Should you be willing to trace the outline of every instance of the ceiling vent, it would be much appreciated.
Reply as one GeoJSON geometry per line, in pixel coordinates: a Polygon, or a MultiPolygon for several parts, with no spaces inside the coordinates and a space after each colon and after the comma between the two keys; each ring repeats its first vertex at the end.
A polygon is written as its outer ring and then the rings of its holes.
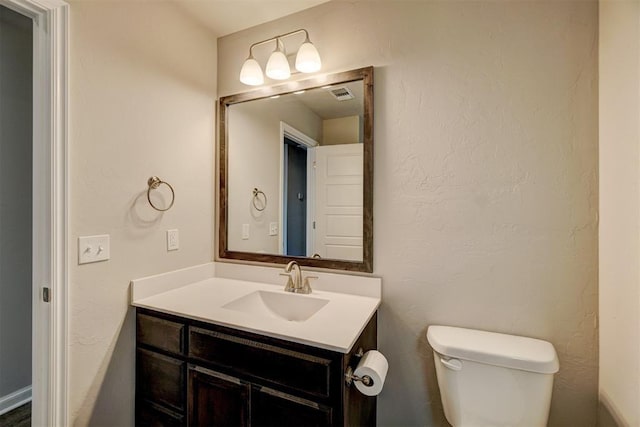
{"type": "Polygon", "coordinates": [[[348,87],[338,87],[336,88],[332,88],[329,90],[332,95],[336,100],[340,101],[344,101],[354,99],[355,97],[348,87]]]}

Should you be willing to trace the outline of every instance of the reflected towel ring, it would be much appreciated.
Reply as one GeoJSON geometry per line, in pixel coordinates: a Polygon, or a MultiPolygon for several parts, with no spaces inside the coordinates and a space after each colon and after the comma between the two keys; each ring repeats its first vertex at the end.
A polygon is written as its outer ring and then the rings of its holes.
{"type": "Polygon", "coordinates": [[[252,206],[258,211],[263,211],[266,209],[267,205],[267,197],[264,192],[254,187],[253,191],[252,206]],[[257,204],[256,206],[256,202],[257,200],[261,204],[260,208],[257,204]],[[261,200],[260,195],[261,195],[263,200],[261,200]]]}
{"type": "Polygon", "coordinates": [[[169,210],[173,206],[175,199],[175,193],[173,187],[169,183],[162,181],[158,176],[153,176],[148,179],[147,184],[148,184],[147,197],[149,203],[155,210],[163,212],[169,210]],[[171,192],[171,201],[168,207],[162,209],[155,206],[151,200],[150,193],[152,189],[157,189],[161,184],[165,184],[169,188],[171,192]]]}

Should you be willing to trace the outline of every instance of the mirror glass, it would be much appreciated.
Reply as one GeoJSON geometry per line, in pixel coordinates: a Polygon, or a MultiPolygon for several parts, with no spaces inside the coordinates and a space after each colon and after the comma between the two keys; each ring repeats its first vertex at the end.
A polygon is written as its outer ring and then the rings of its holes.
{"type": "Polygon", "coordinates": [[[266,89],[255,98],[227,97],[222,100],[221,166],[221,204],[220,257],[260,261],[283,262],[296,258],[301,264],[366,271],[370,271],[371,229],[371,213],[365,206],[372,203],[364,185],[371,186],[370,166],[365,158],[371,158],[371,99],[365,99],[369,91],[362,70],[342,73],[322,82],[297,82],[294,92],[285,87],[266,89]]]}

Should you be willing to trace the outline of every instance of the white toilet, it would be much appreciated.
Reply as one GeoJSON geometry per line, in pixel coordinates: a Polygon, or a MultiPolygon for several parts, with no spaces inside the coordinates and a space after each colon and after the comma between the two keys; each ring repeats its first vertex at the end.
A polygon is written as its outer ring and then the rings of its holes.
{"type": "Polygon", "coordinates": [[[433,349],[437,377],[446,419],[455,427],[514,426],[523,427],[546,426],[549,411],[554,375],[560,367],[554,347],[548,342],[536,339],[462,328],[443,326],[430,326],[426,336],[433,349]]]}

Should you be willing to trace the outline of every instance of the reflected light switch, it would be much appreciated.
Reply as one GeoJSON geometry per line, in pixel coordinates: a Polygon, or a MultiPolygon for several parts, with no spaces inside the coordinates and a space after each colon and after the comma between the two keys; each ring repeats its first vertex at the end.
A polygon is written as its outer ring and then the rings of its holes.
{"type": "Polygon", "coordinates": [[[278,235],[278,223],[276,222],[271,222],[269,228],[269,234],[270,236],[274,236],[278,235]]]}

